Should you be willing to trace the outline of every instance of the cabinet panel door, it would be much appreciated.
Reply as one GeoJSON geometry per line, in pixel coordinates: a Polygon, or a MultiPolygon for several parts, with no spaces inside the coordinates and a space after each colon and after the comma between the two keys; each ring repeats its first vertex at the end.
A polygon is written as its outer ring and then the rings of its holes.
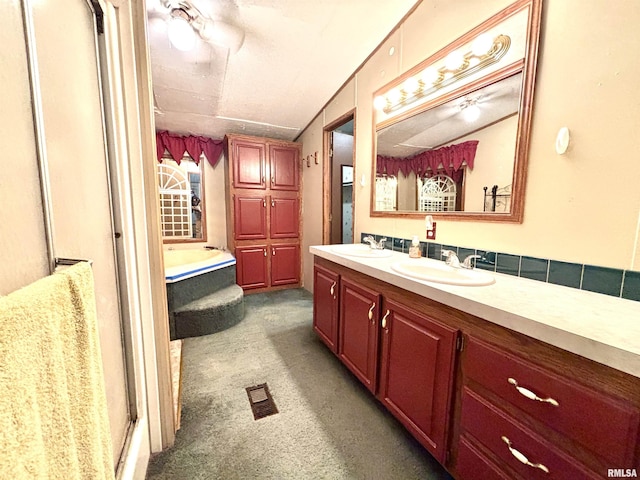
{"type": "Polygon", "coordinates": [[[298,149],[284,146],[271,145],[269,149],[271,176],[271,181],[270,188],[274,190],[287,190],[294,191],[299,189],[299,158],[298,149]]]}
{"type": "Polygon", "coordinates": [[[234,141],[233,145],[231,162],[233,174],[233,183],[235,188],[243,188],[266,189],[265,154],[265,145],[262,143],[243,140],[241,141],[234,141]]]}
{"type": "Polygon", "coordinates": [[[300,278],[300,249],[298,244],[283,244],[279,245],[275,244],[271,246],[271,285],[275,286],[280,285],[295,284],[299,282],[300,278]]]}
{"type": "Polygon", "coordinates": [[[346,365],[374,394],[376,390],[377,370],[378,344],[379,333],[378,326],[380,294],[347,279],[341,279],[340,302],[339,343],[338,355],[346,365]]]}
{"type": "Polygon", "coordinates": [[[235,253],[236,257],[237,283],[244,289],[267,287],[267,245],[256,245],[258,246],[242,247],[236,248],[235,253]]]}
{"type": "Polygon", "coordinates": [[[299,235],[299,202],[298,198],[271,198],[270,238],[297,238],[299,235]]]}
{"type": "Polygon", "coordinates": [[[263,239],[267,237],[266,203],[266,199],[255,197],[244,197],[236,195],[234,198],[234,206],[235,210],[234,221],[234,234],[236,240],[259,239],[263,239]]]}
{"type": "Polygon", "coordinates": [[[323,342],[335,353],[337,352],[338,324],[338,309],[339,275],[332,271],[319,266],[315,266],[314,271],[314,279],[313,328],[323,342]]]}
{"type": "Polygon", "coordinates": [[[455,346],[457,330],[439,323],[423,314],[416,312],[390,300],[385,300],[381,313],[383,315],[380,390],[379,397],[387,407],[441,463],[445,461],[447,427],[451,400],[455,346]]]}

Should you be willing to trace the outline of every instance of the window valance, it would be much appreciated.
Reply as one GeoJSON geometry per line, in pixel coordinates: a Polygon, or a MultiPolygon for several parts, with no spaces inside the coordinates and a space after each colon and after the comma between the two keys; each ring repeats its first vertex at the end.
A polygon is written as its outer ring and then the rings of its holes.
{"type": "Polygon", "coordinates": [[[443,147],[437,149],[424,151],[411,157],[404,158],[390,157],[378,155],[376,165],[376,175],[392,175],[397,177],[400,171],[406,177],[413,171],[417,177],[429,177],[442,172],[453,178],[461,174],[461,168],[465,162],[468,168],[473,169],[475,156],[478,144],[478,140],[472,140],[461,143],[443,147]]]}
{"type": "Polygon", "coordinates": [[[169,152],[170,155],[179,165],[184,155],[185,151],[193,158],[196,164],[199,164],[200,156],[203,153],[213,168],[217,164],[222,153],[223,147],[223,140],[215,140],[210,138],[199,136],[182,136],[165,131],[156,132],[157,161],[161,162],[165,149],[169,152]]]}

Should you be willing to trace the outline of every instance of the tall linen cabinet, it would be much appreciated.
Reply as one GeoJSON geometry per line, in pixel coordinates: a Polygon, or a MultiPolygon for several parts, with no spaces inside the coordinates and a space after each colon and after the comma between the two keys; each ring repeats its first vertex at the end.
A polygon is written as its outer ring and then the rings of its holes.
{"type": "Polygon", "coordinates": [[[228,201],[227,216],[227,245],[236,257],[237,283],[246,291],[254,292],[301,287],[301,254],[300,250],[301,214],[300,144],[267,138],[228,134],[225,138],[225,148],[227,163],[226,192],[228,201]]]}

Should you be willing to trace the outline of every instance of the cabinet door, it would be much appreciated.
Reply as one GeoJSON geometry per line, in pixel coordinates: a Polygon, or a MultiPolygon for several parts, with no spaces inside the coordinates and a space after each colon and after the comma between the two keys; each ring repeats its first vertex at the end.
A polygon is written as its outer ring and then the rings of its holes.
{"type": "Polygon", "coordinates": [[[385,300],[382,310],[382,347],[379,398],[387,407],[437,460],[443,463],[445,459],[447,429],[453,381],[453,370],[457,330],[439,323],[423,314],[411,310],[391,300],[385,300]]]}
{"type": "Polygon", "coordinates": [[[266,189],[265,154],[265,143],[246,141],[248,140],[237,140],[233,142],[231,162],[233,177],[233,184],[235,188],[243,188],[266,189]]]}
{"type": "Polygon", "coordinates": [[[300,250],[298,244],[275,244],[271,246],[271,285],[274,286],[300,283],[300,250]]]}
{"type": "Polygon", "coordinates": [[[378,344],[379,332],[378,326],[380,295],[376,292],[347,279],[341,279],[340,302],[339,343],[338,355],[343,362],[365,385],[371,392],[376,393],[378,344]]]}
{"type": "Polygon", "coordinates": [[[338,274],[330,270],[319,266],[315,266],[314,271],[314,281],[313,328],[323,342],[335,353],[337,353],[338,323],[338,302],[339,282],[340,278],[338,274]]]}
{"type": "Polygon", "coordinates": [[[235,215],[234,216],[234,236],[236,240],[263,239],[267,237],[266,203],[267,199],[256,197],[247,197],[235,195],[234,200],[235,215]]]}
{"type": "Polygon", "coordinates": [[[270,188],[274,190],[287,190],[294,191],[299,189],[299,152],[297,148],[274,145],[270,145],[269,152],[271,175],[271,179],[270,188]]]}
{"type": "Polygon", "coordinates": [[[258,246],[242,247],[236,248],[235,253],[236,257],[237,283],[244,289],[267,287],[267,245],[256,245],[258,246]]]}
{"type": "Polygon", "coordinates": [[[271,205],[270,228],[270,238],[297,238],[299,235],[299,202],[298,198],[271,198],[271,205]]]}

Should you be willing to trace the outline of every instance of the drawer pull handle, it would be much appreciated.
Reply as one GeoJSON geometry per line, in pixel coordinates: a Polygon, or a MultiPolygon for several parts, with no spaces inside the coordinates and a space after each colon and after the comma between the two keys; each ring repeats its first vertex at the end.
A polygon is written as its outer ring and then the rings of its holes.
{"type": "Polygon", "coordinates": [[[334,281],[330,288],[330,294],[335,298],[334,294],[335,292],[335,288],[338,282],[334,281]]]}
{"type": "Polygon", "coordinates": [[[368,312],[368,319],[371,320],[373,319],[373,311],[376,305],[375,302],[371,305],[371,306],[368,312]]]}
{"type": "Polygon", "coordinates": [[[386,329],[387,323],[387,318],[390,314],[390,310],[387,310],[385,314],[382,319],[381,324],[382,328],[385,329],[386,329]]]}
{"type": "Polygon", "coordinates": [[[522,463],[531,467],[539,469],[545,472],[545,473],[549,473],[549,469],[543,464],[530,462],[526,456],[513,447],[511,441],[505,436],[500,437],[507,445],[510,452],[516,459],[522,463]]]}
{"type": "Polygon", "coordinates": [[[519,386],[518,382],[513,378],[508,378],[508,382],[515,387],[518,392],[522,395],[529,399],[542,402],[544,403],[548,403],[558,408],[559,404],[555,399],[550,397],[546,398],[542,398],[530,390],[523,387],[519,386]]]}

